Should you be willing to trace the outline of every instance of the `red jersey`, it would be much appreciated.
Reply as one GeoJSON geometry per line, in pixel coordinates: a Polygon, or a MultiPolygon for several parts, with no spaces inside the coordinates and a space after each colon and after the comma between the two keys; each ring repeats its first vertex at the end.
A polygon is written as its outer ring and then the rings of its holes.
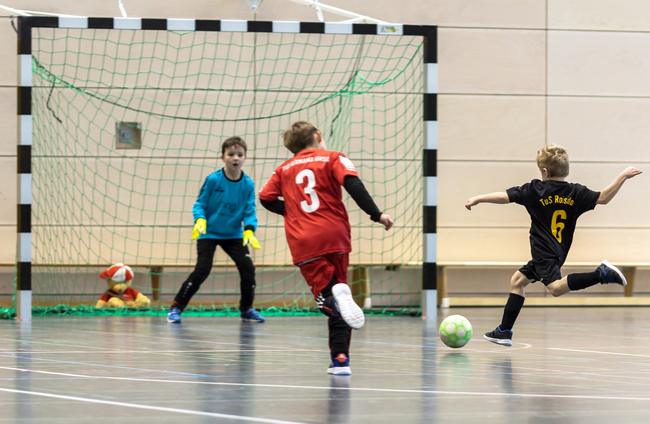
{"type": "Polygon", "coordinates": [[[285,203],[284,225],[288,244],[295,264],[330,253],[347,253],[351,251],[350,225],[346,209],[342,201],[342,185],[346,176],[357,176],[357,172],[352,162],[342,153],[318,149],[304,149],[278,167],[262,188],[259,194],[261,200],[273,201],[282,196],[285,203]]]}

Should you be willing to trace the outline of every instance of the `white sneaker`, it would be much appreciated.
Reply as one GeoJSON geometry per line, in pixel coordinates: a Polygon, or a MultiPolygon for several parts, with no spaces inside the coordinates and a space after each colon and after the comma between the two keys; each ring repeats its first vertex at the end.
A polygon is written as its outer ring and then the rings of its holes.
{"type": "Polygon", "coordinates": [[[337,308],[343,320],[353,329],[359,329],[363,327],[365,322],[365,317],[361,308],[357,305],[352,296],[349,285],[342,283],[337,283],[332,288],[332,295],[335,299],[337,308]]]}

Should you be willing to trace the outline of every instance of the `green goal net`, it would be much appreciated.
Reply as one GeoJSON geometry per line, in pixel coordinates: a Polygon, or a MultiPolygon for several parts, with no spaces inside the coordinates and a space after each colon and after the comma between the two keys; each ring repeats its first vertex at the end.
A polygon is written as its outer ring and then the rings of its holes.
{"type": "MultiPolygon", "coordinates": [[[[33,194],[32,215],[33,258],[32,273],[33,306],[49,307],[62,304],[90,309],[107,285],[97,274],[115,261],[131,265],[136,273],[132,285],[154,300],[153,306],[167,306],[196,261],[195,242],[191,241],[192,215],[190,210],[205,176],[222,166],[220,147],[223,139],[236,134],[248,141],[249,149],[244,171],[254,179],[257,191],[279,163],[291,156],[281,142],[281,133],[296,120],[310,121],[322,130],[329,149],[345,152],[356,165],[365,184],[380,207],[395,218],[395,228],[389,232],[373,222],[344,194],[352,226],[351,283],[369,284],[372,307],[395,308],[417,306],[420,302],[422,249],[422,200],[423,100],[424,78],[422,37],[341,34],[266,33],[110,29],[33,28],[32,35],[33,194]]],[[[260,250],[252,252],[257,269],[256,306],[297,309],[313,307],[311,294],[296,268],[292,267],[281,218],[258,206],[260,250]]],[[[231,261],[218,249],[212,273],[190,305],[226,309],[238,304],[240,279],[231,261]]]]}

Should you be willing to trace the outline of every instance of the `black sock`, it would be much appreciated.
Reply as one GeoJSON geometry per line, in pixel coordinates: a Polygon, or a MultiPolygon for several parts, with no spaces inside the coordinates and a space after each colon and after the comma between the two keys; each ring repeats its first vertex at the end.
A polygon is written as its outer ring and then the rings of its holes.
{"type": "Polygon", "coordinates": [[[347,356],[349,356],[349,350],[351,338],[351,328],[339,317],[329,317],[328,323],[329,335],[329,345],[331,357],[335,358],[338,354],[343,353],[347,356]]]}
{"type": "Polygon", "coordinates": [[[525,299],[525,297],[514,293],[510,293],[506,304],[504,310],[502,321],[500,326],[502,330],[512,330],[512,329],[520,311],[522,309],[525,299]]]}
{"type": "Polygon", "coordinates": [[[573,291],[584,289],[594,285],[600,283],[600,274],[597,270],[592,272],[582,273],[575,273],[567,275],[567,283],[570,290],[573,291]]]}

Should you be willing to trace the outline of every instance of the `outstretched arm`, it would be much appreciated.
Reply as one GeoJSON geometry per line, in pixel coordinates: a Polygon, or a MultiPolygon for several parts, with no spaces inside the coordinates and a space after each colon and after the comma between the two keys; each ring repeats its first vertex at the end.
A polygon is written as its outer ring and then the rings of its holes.
{"type": "Polygon", "coordinates": [[[625,181],[643,172],[635,167],[629,167],[624,170],[605,188],[601,191],[598,199],[596,204],[606,204],[610,202],[614,197],[622,186],[625,181]]]}
{"type": "Polygon", "coordinates": [[[507,192],[493,192],[474,196],[468,199],[465,204],[465,206],[469,211],[474,206],[480,203],[487,203],[506,204],[510,202],[507,192]]]}

